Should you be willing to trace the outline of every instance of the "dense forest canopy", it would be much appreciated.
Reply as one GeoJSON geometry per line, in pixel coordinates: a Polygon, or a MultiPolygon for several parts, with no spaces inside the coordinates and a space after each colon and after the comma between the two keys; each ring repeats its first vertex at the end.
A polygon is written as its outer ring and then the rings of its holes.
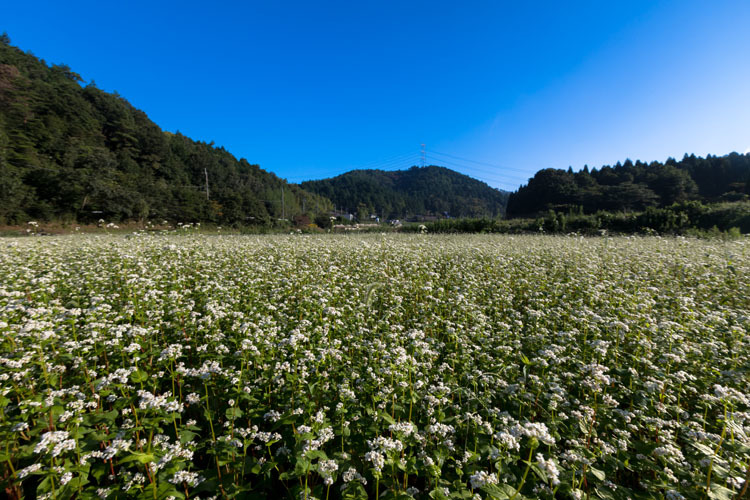
{"type": "Polygon", "coordinates": [[[444,167],[428,166],[394,171],[372,170],[354,170],[333,178],[303,182],[301,188],[331,199],[337,208],[357,215],[374,214],[390,219],[398,219],[411,216],[426,215],[460,217],[495,217],[503,215],[508,193],[493,188],[482,182],[444,167]]]}
{"type": "MultiPolygon", "coordinates": [[[[405,219],[413,216],[495,218],[534,217],[552,212],[591,214],[603,212],[638,212],[696,202],[711,204],[750,201],[750,154],[700,157],[689,155],[678,161],[644,163],[639,161],[578,171],[543,169],[513,194],[490,187],[478,180],[443,167],[432,166],[395,171],[354,170],[333,178],[290,184],[244,159],[238,159],[223,148],[163,130],[122,97],[87,84],[69,66],[49,64],[11,45],[7,34],[0,36],[0,224],[22,224],[31,219],[77,222],[135,220],[159,220],[251,225],[268,225],[279,219],[314,220],[325,227],[333,209],[356,215],[361,220],[375,215],[385,219],[405,219]]],[[[709,209],[702,224],[712,222],[709,209]]]]}
{"type": "Polygon", "coordinates": [[[687,154],[680,162],[670,158],[665,163],[655,162],[649,163],[626,161],[613,167],[607,166],[590,170],[586,167],[581,171],[546,169],[538,171],[528,183],[510,196],[507,211],[509,217],[532,216],[552,210],[566,212],[573,210],[589,214],[599,211],[642,211],[650,207],[665,207],[677,203],[693,200],[708,203],[750,200],[750,155],[731,154],[719,157],[709,155],[705,159],[687,154]]]}
{"type": "Polygon", "coordinates": [[[31,219],[88,221],[100,219],[123,220],[167,219],[171,221],[258,224],[307,212],[310,217],[330,211],[330,201],[290,184],[244,159],[238,160],[227,151],[210,143],[195,141],[178,133],[164,132],[143,113],[118,95],[102,91],[93,84],[82,86],[82,78],[65,65],[51,65],[10,45],[9,37],[4,34],[0,40],[0,223],[19,224],[31,219]]]}

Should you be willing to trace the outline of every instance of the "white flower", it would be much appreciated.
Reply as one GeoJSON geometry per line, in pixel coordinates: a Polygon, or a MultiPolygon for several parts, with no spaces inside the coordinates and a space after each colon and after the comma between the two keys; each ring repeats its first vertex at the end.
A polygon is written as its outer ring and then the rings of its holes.
{"type": "Polygon", "coordinates": [[[177,472],[168,480],[173,484],[178,484],[187,483],[189,486],[194,487],[204,481],[204,478],[197,473],[182,470],[177,472]]]}
{"type": "Polygon", "coordinates": [[[494,474],[490,474],[485,471],[480,471],[470,476],[470,481],[472,489],[477,489],[482,487],[488,484],[492,485],[497,484],[497,478],[494,474]]]}
{"type": "Polygon", "coordinates": [[[668,490],[665,495],[667,500],[685,500],[685,497],[678,492],[674,490],[668,490]]]}
{"type": "Polygon", "coordinates": [[[12,432],[22,432],[28,429],[29,425],[25,422],[22,422],[15,424],[11,429],[12,432]]]}
{"type": "MultiPolygon", "coordinates": [[[[69,435],[68,431],[51,431],[42,435],[39,444],[38,442],[33,451],[38,454],[49,450],[49,445],[53,444],[56,445],[63,443],[65,443],[69,435]]],[[[56,451],[53,456],[57,456],[62,451],[68,448],[69,444],[66,443],[65,445],[59,448],[55,447],[56,451]]],[[[75,446],[75,441],[71,440],[67,441],[73,441],[73,449],[75,446]]]]}
{"type": "Polygon", "coordinates": [[[38,471],[42,469],[42,464],[37,463],[26,467],[16,472],[20,480],[24,478],[30,474],[38,471]]]}
{"type": "Polygon", "coordinates": [[[374,468],[379,472],[381,471],[384,465],[385,461],[383,454],[379,452],[375,451],[369,451],[364,456],[365,460],[371,462],[374,468]]]}
{"type": "Polygon", "coordinates": [[[559,471],[556,464],[550,459],[546,461],[544,457],[541,453],[537,453],[536,458],[537,462],[539,463],[540,467],[546,474],[550,483],[553,487],[560,484],[559,475],[559,471]]]}
{"type": "Polygon", "coordinates": [[[356,469],[351,467],[345,471],[342,475],[342,479],[344,483],[348,483],[354,480],[360,481],[363,485],[367,485],[367,480],[362,475],[358,473],[356,469]]]}

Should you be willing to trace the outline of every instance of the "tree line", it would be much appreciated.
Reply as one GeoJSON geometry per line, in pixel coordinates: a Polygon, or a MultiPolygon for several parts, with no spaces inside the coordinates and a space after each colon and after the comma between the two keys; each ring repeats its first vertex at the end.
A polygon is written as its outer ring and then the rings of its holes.
{"type": "Polygon", "coordinates": [[[593,214],[600,211],[616,212],[621,211],[641,212],[651,207],[661,208],[689,201],[697,201],[705,204],[749,200],[750,196],[750,156],[733,153],[725,156],[708,156],[704,158],[685,155],[681,162],[671,158],[664,163],[656,162],[647,163],[627,160],[623,163],[590,170],[586,167],[580,171],[552,169],[540,170],[523,186],[509,197],[507,211],[508,217],[532,217],[552,211],[566,213],[593,214]]]}
{"type": "Polygon", "coordinates": [[[300,187],[332,200],[335,206],[361,218],[373,213],[388,219],[400,219],[413,216],[468,217],[500,217],[504,215],[505,207],[509,193],[490,187],[485,183],[449,169],[437,166],[415,167],[404,170],[388,171],[374,169],[350,171],[333,178],[303,182],[300,187]]]}
{"type": "Polygon", "coordinates": [[[305,191],[245,160],[236,158],[222,147],[163,131],[143,113],[119,95],[102,91],[93,83],[83,86],[81,77],[65,65],[51,65],[11,45],[7,34],[0,37],[0,224],[20,224],[32,219],[73,221],[166,219],[171,221],[255,224],[268,224],[277,219],[306,213],[311,218],[332,208],[329,199],[305,191]]]}
{"type": "Polygon", "coordinates": [[[647,227],[669,228],[710,227],[715,219],[750,232],[750,155],[732,154],[702,158],[692,155],[660,162],[626,162],[582,171],[542,169],[514,193],[497,190],[476,179],[440,166],[416,167],[400,171],[356,170],[328,179],[291,184],[243,158],[238,159],[221,147],[162,130],[143,113],[118,94],[102,91],[92,82],[85,85],[81,77],[66,65],[52,65],[11,45],[7,35],[0,35],[0,224],[21,224],[34,219],[78,222],[159,220],[269,226],[281,219],[294,219],[299,224],[315,220],[322,227],[330,225],[329,217],[334,210],[355,215],[360,221],[374,215],[387,219],[402,219],[417,215],[443,219],[472,218],[471,222],[442,224],[441,229],[494,228],[499,218],[527,220],[508,228],[540,226],[550,231],[616,229],[647,227]]]}

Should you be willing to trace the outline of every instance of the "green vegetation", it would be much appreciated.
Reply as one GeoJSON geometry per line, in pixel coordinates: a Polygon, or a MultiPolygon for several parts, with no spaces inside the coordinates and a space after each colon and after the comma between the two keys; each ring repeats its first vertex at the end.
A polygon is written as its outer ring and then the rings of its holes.
{"type": "Polygon", "coordinates": [[[670,159],[665,163],[653,162],[649,164],[627,161],[614,167],[605,166],[598,170],[585,168],[579,172],[550,169],[539,170],[528,183],[510,196],[507,211],[509,217],[536,216],[551,210],[564,213],[572,211],[584,214],[591,214],[604,211],[612,212],[631,211],[640,212],[652,207],[668,207],[674,204],[692,200],[707,203],[750,200],[750,156],[733,153],[722,157],[710,156],[704,159],[686,155],[680,162],[670,159]]]}
{"type": "MultiPolygon", "coordinates": [[[[601,211],[591,214],[585,214],[580,211],[558,212],[551,210],[544,214],[534,218],[490,219],[491,218],[463,219],[447,219],[423,223],[424,229],[430,233],[543,233],[557,234],[576,233],[584,235],[596,235],[608,233],[628,234],[633,233],[732,237],[730,236],[750,233],[750,202],[727,202],[705,205],[697,201],[676,203],[664,208],[651,207],[641,212],[613,212],[601,211]]],[[[401,231],[420,232],[419,225],[413,224],[404,227],[401,231]]]]}
{"type": "Polygon", "coordinates": [[[92,83],[82,86],[81,77],[65,65],[51,65],[10,45],[7,35],[0,36],[0,226],[24,225],[31,220],[65,225],[119,222],[161,225],[198,222],[255,231],[284,230],[292,226],[311,229],[331,227],[330,212],[353,214],[358,222],[370,222],[372,214],[384,220],[415,218],[425,223],[429,232],[536,232],[597,234],[601,232],[680,234],[750,233],[750,155],[709,156],[705,159],[687,155],[680,161],[643,163],[639,161],[577,172],[544,168],[515,193],[505,192],[447,168],[433,166],[397,171],[355,170],[336,177],[293,185],[211,143],[196,141],[177,133],[165,132],[120,96],[102,91],[92,83]]]}
{"type": "Polygon", "coordinates": [[[453,217],[501,217],[504,213],[509,193],[492,188],[485,183],[443,167],[429,166],[424,168],[414,167],[407,170],[388,171],[378,170],[354,170],[333,178],[303,182],[302,188],[330,199],[337,208],[365,218],[372,213],[388,219],[401,219],[413,216],[443,216],[447,214],[453,217]]]}
{"type": "Polygon", "coordinates": [[[0,490],[10,499],[165,499],[210,498],[497,500],[548,499],[739,500],[750,476],[750,260],[748,242],[667,238],[592,238],[533,236],[340,235],[206,236],[187,232],[183,235],[97,236],[4,239],[0,262],[0,490]]]}
{"type": "Polygon", "coordinates": [[[305,214],[310,217],[330,211],[331,205],[328,200],[289,184],[243,159],[238,160],[222,148],[163,131],[122,97],[98,89],[93,83],[82,87],[80,76],[64,65],[49,65],[11,45],[6,34],[0,40],[0,224],[24,224],[30,219],[88,222],[103,219],[107,221],[161,219],[177,222],[215,222],[225,224],[266,225],[279,218],[305,214]]]}

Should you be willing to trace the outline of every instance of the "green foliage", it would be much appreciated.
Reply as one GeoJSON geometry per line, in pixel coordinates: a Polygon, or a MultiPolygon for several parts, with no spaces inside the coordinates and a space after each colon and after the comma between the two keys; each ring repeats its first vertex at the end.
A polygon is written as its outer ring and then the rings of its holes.
{"type": "Polygon", "coordinates": [[[709,234],[714,226],[722,233],[734,228],[742,233],[750,233],[750,155],[709,156],[704,159],[686,155],[681,161],[643,163],[638,161],[578,172],[549,169],[540,170],[528,183],[512,194],[489,187],[484,183],[440,166],[414,167],[405,171],[357,170],[329,179],[292,185],[242,158],[238,160],[223,148],[164,131],[119,95],[101,91],[93,83],[83,86],[81,77],[65,65],[51,65],[10,45],[9,36],[0,36],[0,224],[22,224],[31,219],[71,222],[168,220],[174,222],[206,222],[230,226],[287,229],[308,220],[327,230],[330,226],[329,214],[334,206],[367,221],[372,213],[386,219],[462,217],[425,223],[428,232],[517,232],[528,231],[596,233],[600,231],[709,234]],[[528,218],[502,223],[497,219],[507,214],[510,218],[528,218]]]}
{"type": "Polygon", "coordinates": [[[49,66],[32,55],[13,47],[6,36],[0,40],[0,223],[21,224],[30,219],[91,221],[163,219],[187,222],[205,221],[226,224],[268,225],[272,220],[306,213],[311,216],[328,212],[332,206],[328,200],[289,184],[243,159],[238,160],[223,148],[163,131],[144,114],[118,95],[102,91],[92,84],[81,87],[81,77],[62,64],[49,66]],[[208,177],[208,197],[206,191],[206,173],[208,177]]]}
{"type": "Polygon", "coordinates": [[[4,242],[0,307],[0,486],[7,498],[144,499],[191,498],[386,499],[670,499],[743,498],[743,481],[750,473],[750,281],[747,242],[666,238],[589,238],[534,236],[344,235],[210,236],[188,232],[181,234],[148,233],[70,238],[13,238],[4,242]]]}
{"type": "MultiPolygon", "coordinates": [[[[545,215],[534,218],[488,219],[445,219],[432,222],[426,222],[422,225],[428,233],[542,233],[558,234],[575,233],[585,235],[599,235],[609,233],[630,234],[634,233],[649,234],[680,234],[707,237],[735,238],[750,233],[750,202],[727,202],[705,205],[697,201],[681,202],[662,208],[650,207],[641,212],[613,212],[601,211],[591,214],[585,214],[578,210],[571,209],[567,213],[549,209],[545,215]]],[[[419,225],[411,224],[401,228],[402,232],[420,232],[419,225]]]]}
{"type": "Polygon", "coordinates": [[[330,179],[302,182],[302,188],[331,199],[336,207],[362,218],[374,213],[385,219],[400,219],[420,215],[442,216],[446,213],[454,217],[496,217],[504,214],[508,193],[492,188],[485,183],[443,167],[429,166],[424,168],[414,167],[407,170],[390,171],[376,170],[354,170],[330,179]]]}
{"type": "Polygon", "coordinates": [[[709,156],[704,159],[686,155],[680,162],[670,159],[664,164],[653,162],[648,164],[638,161],[634,164],[629,159],[625,163],[591,170],[587,168],[579,172],[550,169],[539,170],[527,184],[511,195],[508,201],[508,213],[509,217],[536,216],[551,210],[558,212],[579,211],[588,215],[603,211],[617,212],[643,211],[653,207],[663,208],[693,200],[705,203],[747,200],[750,194],[750,156],[733,153],[723,157],[709,156]]]}

